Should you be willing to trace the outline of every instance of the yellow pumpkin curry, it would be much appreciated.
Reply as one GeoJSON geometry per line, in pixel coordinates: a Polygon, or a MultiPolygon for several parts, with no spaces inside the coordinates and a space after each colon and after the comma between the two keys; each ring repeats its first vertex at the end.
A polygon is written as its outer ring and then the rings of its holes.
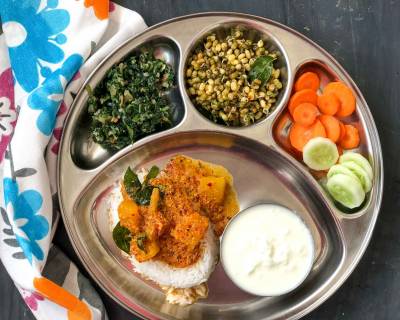
{"type": "Polygon", "coordinates": [[[130,251],[140,263],[154,258],[175,267],[186,267],[196,263],[202,252],[201,242],[211,224],[216,237],[220,236],[229,220],[239,211],[239,207],[231,175],[224,167],[178,155],[171,159],[157,177],[149,180],[149,184],[152,188],[149,205],[138,205],[127,193],[122,182],[121,187],[123,199],[119,206],[118,211],[121,226],[127,228],[133,236],[130,245],[130,251]]]}

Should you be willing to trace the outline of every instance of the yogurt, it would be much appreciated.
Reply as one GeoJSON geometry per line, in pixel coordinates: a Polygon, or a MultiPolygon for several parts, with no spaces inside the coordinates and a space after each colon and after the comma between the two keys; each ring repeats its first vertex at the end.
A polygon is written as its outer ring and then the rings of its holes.
{"type": "Polygon", "coordinates": [[[249,293],[262,296],[278,296],[289,292],[297,287],[305,280],[311,269],[314,258],[314,244],[312,236],[309,230],[302,220],[292,211],[279,205],[271,204],[262,204],[247,209],[240,213],[229,223],[224,232],[221,244],[221,258],[225,271],[235,284],[249,293]]]}

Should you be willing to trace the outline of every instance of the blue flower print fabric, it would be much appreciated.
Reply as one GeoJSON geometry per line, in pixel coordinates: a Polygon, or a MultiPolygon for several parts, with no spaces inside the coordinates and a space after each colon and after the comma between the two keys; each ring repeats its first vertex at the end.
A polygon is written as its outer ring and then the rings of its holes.
{"type": "Polygon", "coordinates": [[[67,37],[62,33],[69,24],[70,18],[68,11],[61,9],[56,9],[58,5],[58,0],[48,0],[46,5],[43,9],[39,10],[41,0],[16,0],[10,1],[0,0],[0,4],[2,8],[1,18],[3,23],[3,29],[7,35],[7,29],[16,30],[16,35],[11,39],[7,39],[11,64],[16,80],[26,92],[30,92],[38,86],[39,82],[39,69],[42,75],[49,71],[48,67],[43,66],[41,62],[56,63],[61,62],[64,58],[64,51],[59,47],[67,41],[67,37]],[[3,6],[3,2],[8,4],[3,6]]]}
{"type": "Polygon", "coordinates": [[[79,69],[83,62],[83,58],[78,54],[74,54],[67,58],[60,68],[55,70],[55,71],[45,75],[45,80],[41,86],[40,86],[31,93],[28,98],[28,106],[35,110],[42,110],[36,121],[37,126],[40,131],[47,136],[51,135],[55,123],[57,112],[63,96],[64,90],[63,84],[70,81],[74,74],[79,69]]]}
{"type": "Polygon", "coordinates": [[[5,178],[3,182],[5,197],[4,196],[5,205],[11,204],[14,212],[13,223],[18,225],[19,221],[21,221],[20,229],[21,229],[25,235],[17,234],[15,236],[30,263],[32,263],[32,257],[34,256],[39,260],[43,260],[44,254],[37,241],[42,239],[49,233],[49,224],[46,218],[39,214],[43,200],[39,192],[35,190],[29,190],[19,193],[19,187],[15,180],[10,179],[12,178],[5,178]]]}
{"type": "Polygon", "coordinates": [[[60,216],[57,195],[57,151],[59,142],[68,110],[72,105],[74,96],[84,84],[88,76],[111,51],[131,37],[146,28],[143,19],[136,13],[110,3],[109,8],[110,18],[98,19],[92,1],[80,0],[0,0],[0,19],[3,32],[0,36],[0,76],[0,101],[1,113],[7,117],[8,122],[2,120],[3,130],[0,134],[7,135],[7,140],[1,140],[0,147],[0,259],[34,316],[41,320],[69,320],[73,319],[100,320],[108,318],[100,299],[88,281],[84,281],[77,269],[67,258],[53,260],[51,241],[60,216]],[[63,296],[74,302],[66,305],[63,296]],[[97,44],[95,52],[91,52],[93,44],[97,44]]]}

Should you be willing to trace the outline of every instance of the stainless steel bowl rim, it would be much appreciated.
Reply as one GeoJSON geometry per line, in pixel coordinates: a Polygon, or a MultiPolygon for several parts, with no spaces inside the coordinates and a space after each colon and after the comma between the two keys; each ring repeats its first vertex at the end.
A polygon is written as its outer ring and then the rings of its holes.
{"type": "MultiPolygon", "coordinates": [[[[302,224],[304,225],[311,236],[311,232],[306,223],[295,211],[281,204],[275,203],[268,203],[264,203],[256,204],[246,208],[237,213],[228,223],[225,228],[220,238],[220,261],[224,269],[226,270],[226,268],[222,252],[223,252],[223,248],[224,236],[229,228],[240,216],[245,214],[252,209],[258,206],[263,206],[267,205],[278,206],[282,207],[286,209],[301,220],[302,224]]],[[[301,281],[299,281],[296,285],[289,289],[280,293],[273,295],[260,295],[258,296],[271,297],[281,296],[289,293],[299,287],[306,279],[310,273],[312,268],[313,262],[309,266],[307,271],[301,281]]],[[[244,291],[248,292],[250,294],[254,294],[254,293],[239,285],[231,275],[227,271],[227,276],[239,287],[244,291]]],[[[313,254],[312,253],[311,261],[314,261],[315,255],[315,244],[313,240],[311,246],[313,254]]]]}

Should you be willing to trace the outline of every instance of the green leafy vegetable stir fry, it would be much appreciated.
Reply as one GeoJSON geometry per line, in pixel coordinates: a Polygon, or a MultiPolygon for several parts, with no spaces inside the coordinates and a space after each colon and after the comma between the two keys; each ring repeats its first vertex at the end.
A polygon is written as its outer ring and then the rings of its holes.
{"type": "Polygon", "coordinates": [[[152,52],[145,51],[131,55],[115,65],[110,69],[94,91],[88,88],[90,95],[88,102],[88,111],[91,116],[91,133],[93,140],[107,149],[118,150],[149,134],[169,128],[172,124],[171,113],[171,105],[164,95],[174,84],[174,73],[171,66],[159,59],[155,58],[152,52]]]}

